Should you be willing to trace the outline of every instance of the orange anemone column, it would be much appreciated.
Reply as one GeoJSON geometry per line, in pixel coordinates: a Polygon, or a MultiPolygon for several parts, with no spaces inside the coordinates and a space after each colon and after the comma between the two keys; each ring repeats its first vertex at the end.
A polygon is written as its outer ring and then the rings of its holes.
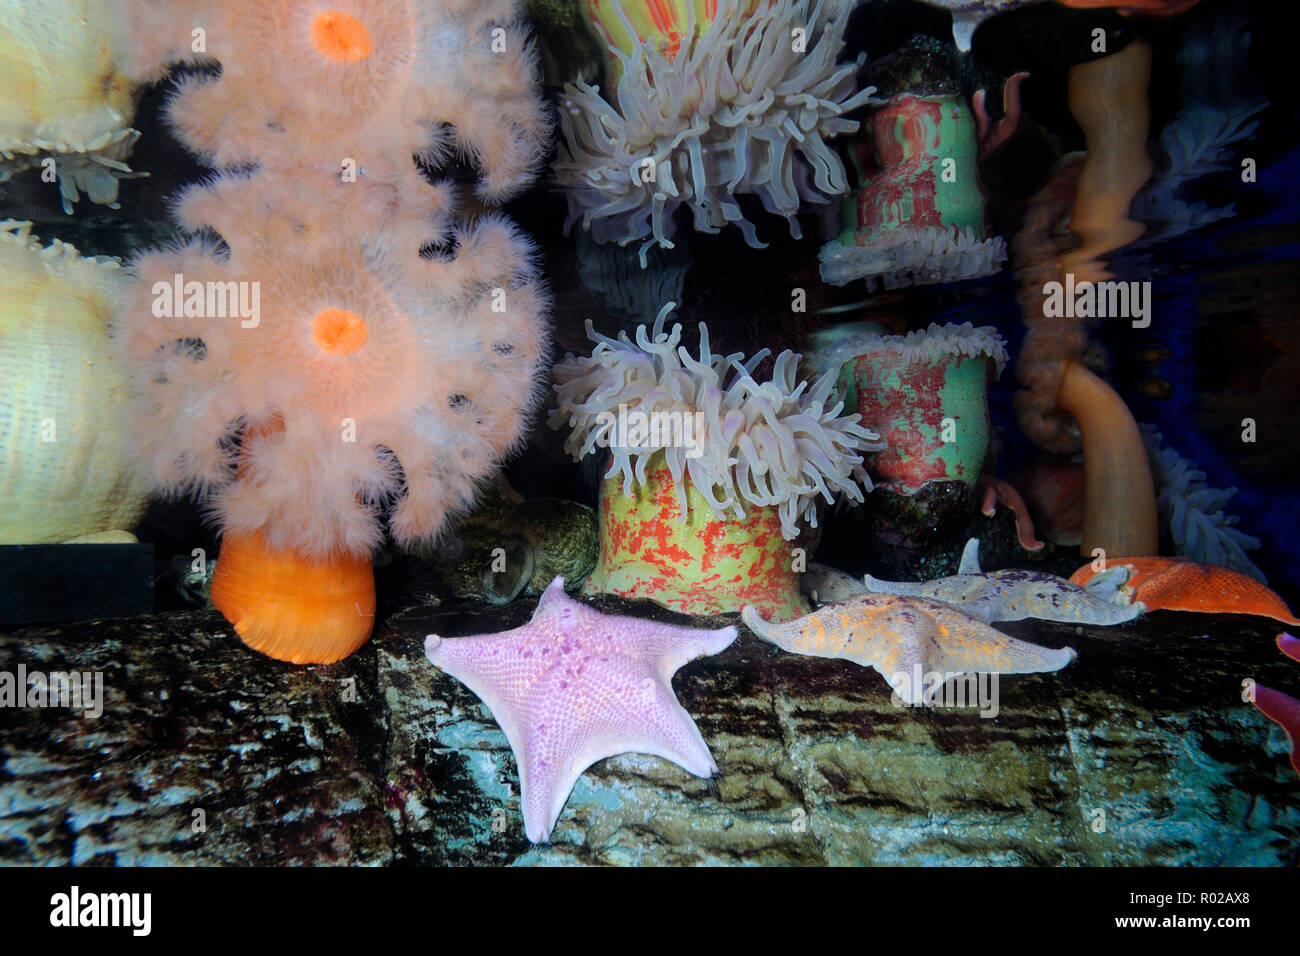
{"type": "MultiPolygon", "coordinates": [[[[369,555],[340,553],[309,559],[289,549],[274,549],[268,543],[263,529],[252,532],[228,532],[223,538],[211,589],[212,604],[230,621],[242,641],[251,648],[279,660],[298,664],[338,662],[361,647],[373,631],[376,603],[373,569],[369,555]]],[[[364,320],[342,309],[326,309],[314,317],[312,333],[318,347],[342,355],[361,347],[367,335],[364,320]]],[[[284,430],[283,420],[277,416],[265,425],[251,427],[246,431],[236,481],[248,481],[248,448],[255,439],[272,439],[284,430]]]]}
{"type": "Polygon", "coordinates": [[[322,560],[305,559],[290,551],[271,550],[261,532],[245,535],[228,533],[223,541],[211,589],[213,604],[231,622],[242,641],[251,648],[279,660],[300,664],[327,664],[341,660],[360,648],[372,633],[376,603],[373,573],[369,555],[344,555],[322,560]]]}

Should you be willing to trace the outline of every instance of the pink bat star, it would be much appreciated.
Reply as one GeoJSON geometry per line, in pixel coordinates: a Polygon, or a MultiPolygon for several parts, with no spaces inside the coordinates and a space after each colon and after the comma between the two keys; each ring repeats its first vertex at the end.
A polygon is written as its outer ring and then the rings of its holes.
{"type": "Polygon", "coordinates": [[[445,639],[433,634],[426,637],[425,650],[431,663],[463,682],[487,705],[507,737],[518,764],[525,829],[530,842],[545,843],[578,777],[595,762],[629,751],[669,759],[696,776],[711,776],[718,768],[697,728],[672,691],[671,680],[677,670],[693,659],[722,652],[738,636],[735,626],[714,630],[680,627],[643,619],[603,614],[567,596],[558,576],[545,591],[530,622],[502,633],[445,639]]]}

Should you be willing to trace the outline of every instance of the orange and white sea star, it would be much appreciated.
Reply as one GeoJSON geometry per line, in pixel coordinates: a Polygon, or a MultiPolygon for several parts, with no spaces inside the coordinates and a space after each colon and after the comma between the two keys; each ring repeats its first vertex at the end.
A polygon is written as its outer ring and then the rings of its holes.
{"type": "Polygon", "coordinates": [[[941,684],[924,686],[913,675],[984,673],[1029,673],[1057,671],[1078,656],[1072,648],[1051,649],[1012,638],[948,605],[930,599],[871,593],[828,606],[796,620],[778,624],[765,621],[751,605],[742,610],[742,621],[761,639],[790,652],[813,656],[846,659],[878,671],[908,706],[931,704],[941,684]]]}

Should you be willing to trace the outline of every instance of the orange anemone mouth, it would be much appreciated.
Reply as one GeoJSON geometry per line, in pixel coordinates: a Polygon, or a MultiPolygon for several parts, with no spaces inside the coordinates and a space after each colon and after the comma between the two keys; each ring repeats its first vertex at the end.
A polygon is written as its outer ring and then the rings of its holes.
{"type": "Polygon", "coordinates": [[[336,10],[319,13],[312,21],[310,31],[312,45],[323,56],[338,63],[353,63],[368,57],[372,51],[372,44],[369,32],[361,21],[348,13],[336,10]]]}
{"type": "Polygon", "coordinates": [[[323,352],[340,356],[351,354],[362,348],[368,338],[368,328],[364,320],[354,312],[338,308],[327,308],[316,314],[312,322],[312,339],[323,352]]]}

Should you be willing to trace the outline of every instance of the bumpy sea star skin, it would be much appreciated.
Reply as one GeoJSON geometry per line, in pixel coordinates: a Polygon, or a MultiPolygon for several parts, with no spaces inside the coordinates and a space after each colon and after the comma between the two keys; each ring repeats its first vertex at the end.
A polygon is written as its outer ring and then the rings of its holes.
{"type": "Polygon", "coordinates": [[[488,706],[507,737],[519,766],[521,796],[526,834],[534,844],[547,841],[561,810],[579,776],[596,761],[627,752],[650,754],[671,760],[696,776],[709,777],[718,769],[692,719],[676,699],[670,681],[675,672],[691,660],[723,651],[738,636],[736,627],[709,630],[680,627],[647,620],[602,614],[564,594],[563,578],[556,578],[544,593],[530,622],[509,632],[445,639],[429,634],[424,647],[431,663],[465,683],[488,706]]]}
{"type": "MultiPolygon", "coordinates": [[[[1269,617],[1290,625],[1300,625],[1300,621],[1277,594],[1254,579],[1228,568],[1202,564],[1180,558],[1144,556],[1108,558],[1108,566],[1123,565],[1130,569],[1129,585],[1136,589],[1136,598],[1150,610],[1175,610],[1208,613],[1238,613],[1269,617]]],[[[1077,584],[1088,584],[1097,572],[1091,563],[1076,571],[1069,580],[1077,584]]]]}
{"type": "Polygon", "coordinates": [[[946,604],[924,598],[871,594],[830,606],[785,624],[769,624],[749,605],[742,611],[742,621],[761,639],[793,653],[848,660],[877,670],[907,706],[930,705],[939,687],[925,688],[911,678],[913,674],[1006,673],[1052,672],[1063,668],[1077,656],[1073,648],[1051,649],[1014,639],[946,604]]]}
{"type": "Polygon", "coordinates": [[[1021,620],[1027,618],[1102,626],[1123,623],[1139,616],[1146,608],[1139,601],[1124,606],[1108,599],[1118,589],[1113,575],[1102,580],[1108,596],[1098,596],[1081,586],[1054,575],[1014,568],[985,573],[980,568],[978,557],[978,539],[969,539],[957,575],[924,582],[887,582],[866,575],[864,581],[869,592],[924,597],[959,607],[964,613],[986,623],[1021,620]]]}

